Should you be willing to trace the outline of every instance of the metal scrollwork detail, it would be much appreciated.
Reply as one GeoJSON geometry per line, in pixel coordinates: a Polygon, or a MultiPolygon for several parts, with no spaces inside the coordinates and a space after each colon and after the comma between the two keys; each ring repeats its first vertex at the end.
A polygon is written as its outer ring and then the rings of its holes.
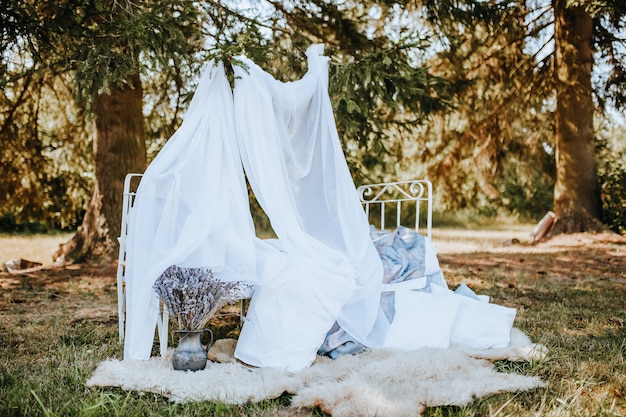
{"type": "Polygon", "coordinates": [[[373,190],[372,186],[366,185],[358,187],[357,191],[361,202],[364,202],[371,201],[371,200],[367,198],[373,194],[373,190]]]}

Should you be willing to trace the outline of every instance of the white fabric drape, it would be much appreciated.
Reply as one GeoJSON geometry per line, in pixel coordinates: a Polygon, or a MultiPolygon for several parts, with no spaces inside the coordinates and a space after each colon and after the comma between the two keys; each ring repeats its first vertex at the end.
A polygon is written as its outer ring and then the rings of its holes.
{"type": "Polygon", "coordinates": [[[229,281],[248,281],[256,286],[240,336],[234,356],[252,366],[282,368],[295,371],[311,365],[329,330],[337,323],[341,330],[341,338],[372,347],[414,348],[455,344],[485,347],[507,345],[515,310],[490,305],[450,292],[441,273],[433,244],[426,242],[421,269],[426,279],[383,284],[384,266],[370,236],[368,221],[360,203],[338,137],[328,91],[328,58],[322,55],[323,45],[312,45],[307,51],[308,71],[299,81],[278,82],[246,57],[238,58],[245,64],[234,66],[236,81],[234,97],[221,63],[209,67],[202,77],[181,127],[170,139],[143,175],[130,217],[127,243],[127,310],[124,359],[149,359],[159,307],[152,286],[160,274],[171,265],[212,269],[216,278],[229,281]],[[278,239],[262,240],[255,237],[242,165],[255,195],[270,220],[278,239]],[[396,293],[393,319],[382,312],[380,295],[382,290],[396,293]]]}
{"type": "Polygon", "coordinates": [[[182,125],[169,140],[146,171],[140,183],[129,219],[129,232],[126,244],[127,256],[126,291],[127,307],[124,355],[125,359],[149,359],[158,312],[158,303],[152,286],[160,274],[171,265],[211,268],[217,278],[228,281],[253,280],[256,275],[255,236],[237,143],[234,136],[233,101],[232,92],[221,63],[215,66],[211,63],[201,78],[182,125]]]}
{"type": "MultiPolygon", "coordinates": [[[[328,94],[328,58],[322,55],[323,45],[313,45],[307,50],[308,71],[301,80],[285,83],[276,80],[247,58],[240,58],[246,66],[235,66],[236,83],[234,97],[238,140],[246,175],[261,206],[269,218],[279,241],[278,247],[284,257],[281,270],[264,284],[257,286],[239,339],[236,354],[239,359],[256,366],[273,366],[297,369],[311,364],[326,334],[336,320],[344,329],[359,341],[366,341],[379,314],[379,300],[383,274],[381,261],[369,237],[369,226],[358,197],[342,151],[328,94]]],[[[259,258],[259,269],[265,269],[264,264],[273,260],[259,258]]]]}

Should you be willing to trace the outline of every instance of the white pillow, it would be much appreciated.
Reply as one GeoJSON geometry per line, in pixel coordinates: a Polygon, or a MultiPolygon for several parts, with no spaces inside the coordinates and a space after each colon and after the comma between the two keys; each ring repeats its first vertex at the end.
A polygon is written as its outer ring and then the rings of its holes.
{"type": "Polygon", "coordinates": [[[400,290],[395,292],[395,314],[385,339],[384,346],[406,350],[412,350],[422,347],[433,347],[448,348],[450,344],[452,331],[460,304],[458,297],[441,296],[428,293],[408,290],[400,290]]]}
{"type": "Polygon", "coordinates": [[[461,300],[457,318],[451,333],[451,344],[477,349],[502,348],[509,344],[511,331],[516,314],[516,309],[489,303],[441,289],[436,286],[431,286],[431,291],[443,297],[447,295],[461,300]]]}

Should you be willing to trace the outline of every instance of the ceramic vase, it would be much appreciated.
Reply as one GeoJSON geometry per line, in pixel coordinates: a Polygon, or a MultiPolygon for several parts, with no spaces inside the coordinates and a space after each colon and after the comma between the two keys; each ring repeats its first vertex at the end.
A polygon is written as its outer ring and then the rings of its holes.
{"type": "Polygon", "coordinates": [[[175,370],[186,370],[195,371],[205,369],[207,362],[207,354],[212,342],[213,337],[212,332],[208,329],[200,329],[198,330],[182,330],[177,332],[179,337],[179,343],[172,355],[172,365],[175,370]],[[209,332],[211,339],[205,348],[201,342],[201,336],[204,331],[209,332]]]}

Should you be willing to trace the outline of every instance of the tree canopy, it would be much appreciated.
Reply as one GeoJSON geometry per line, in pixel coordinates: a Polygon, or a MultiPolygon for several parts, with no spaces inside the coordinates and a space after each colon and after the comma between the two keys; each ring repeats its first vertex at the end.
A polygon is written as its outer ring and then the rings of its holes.
{"type": "MultiPolygon", "coordinates": [[[[597,184],[597,201],[605,210],[590,215],[600,221],[616,208],[614,193],[625,196],[620,148],[592,128],[610,108],[623,109],[626,77],[624,70],[626,7],[620,0],[569,1],[394,1],[252,0],[248,2],[222,1],[152,0],[144,2],[109,0],[20,0],[0,10],[0,82],[2,86],[0,132],[3,143],[0,215],[5,229],[35,223],[72,229],[82,223],[94,185],[109,196],[106,206],[120,207],[113,195],[119,191],[120,178],[131,169],[142,169],[179,125],[200,70],[211,58],[231,63],[232,57],[244,53],[281,80],[297,79],[306,70],[303,52],[310,43],[323,42],[331,62],[329,90],[344,148],[356,182],[427,176],[435,183],[440,210],[470,209],[485,214],[507,213],[536,219],[561,201],[570,201],[574,183],[555,188],[560,174],[572,169],[561,166],[557,155],[564,151],[559,118],[559,85],[566,86],[556,75],[565,63],[591,81],[591,134],[584,140],[592,146],[589,184],[597,184]],[[137,91],[143,128],[118,143],[99,148],[98,121],[106,120],[96,107],[103,99],[111,100],[128,89],[137,91]],[[582,62],[559,60],[557,39],[568,39],[577,16],[589,18],[592,60],[586,68],[582,62]],[[144,161],[136,158],[120,163],[111,177],[98,169],[98,160],[138,137],[145,137],[144,161]],[[610,198],[601,190],[612,189],[610,198]]],[[[96,217],[110,216],[111,237],[116,234],[114,216],[96,212],[96,217]]]]}

